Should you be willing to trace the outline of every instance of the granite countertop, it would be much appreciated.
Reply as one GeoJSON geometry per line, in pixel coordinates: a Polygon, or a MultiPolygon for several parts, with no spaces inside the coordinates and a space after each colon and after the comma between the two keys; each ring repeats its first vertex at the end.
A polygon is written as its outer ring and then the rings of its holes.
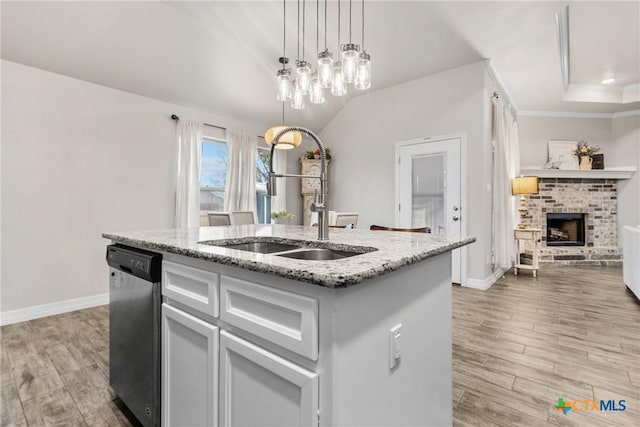
{"type": "Polygon", "coordinates": [[[119,243],[147,249],[172,253],[238,267],[332,288],[347,287],[421,261],[474,242],[474,237],[450,237],[421,233],[336,229],[330,229],[329,241],[317,241],[317,228],[312,227],[285,225],[241,225],[243,226],[213,227],[103,233],[103,237],[119,243]],[[253,238],[286,243],[290,240],[303,241],[305,246],[330,248],[340,250],[371,251],[351,257],[327,261],[316,261],[293,259],[274,255],[250,252],[205,244],[200,242],[239,243],[253,238]]]}

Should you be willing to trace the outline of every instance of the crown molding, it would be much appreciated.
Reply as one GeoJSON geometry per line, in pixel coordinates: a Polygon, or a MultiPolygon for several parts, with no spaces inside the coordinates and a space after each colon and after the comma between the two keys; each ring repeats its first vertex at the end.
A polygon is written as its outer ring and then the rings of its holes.
{"type": "Polygon", "coordinates": [[[560,63],[563,87],[563,97],[564,101],[591,102],[625,104],[640,101],[640,83],[627,85],[582,84],[572,83],[570,80],[570,44],[569,21],[569,5],[565,6],[556,13],[556,24],[560,56],[560,63]]]}
{"type": "Polygon", "coordinates": [[[540,111],[530,110],[528,111],[524,110],[517,113],[518,117],[544,117],[567,118],[596,118],[607,119],[627,117],[636,116],[640,116],[640,110],[635,110],[611,113],[585,112],[576,112],[554,111],[540,111]]]}

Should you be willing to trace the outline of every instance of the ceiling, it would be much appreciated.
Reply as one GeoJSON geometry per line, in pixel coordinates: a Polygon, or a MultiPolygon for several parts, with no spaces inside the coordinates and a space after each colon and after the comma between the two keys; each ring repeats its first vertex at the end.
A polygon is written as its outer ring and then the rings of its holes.
{"type": "MultiPolygon", "coordinates": [[[[102,2],[1,1],[2,58],[8,60],[149,97],[206,111],[267,122],[280,122],[281,104],[275,98],[275,74],[278,67],[277,58],[282,55],[282,1],[260,1],[159,2],[135,1],[102,2]]],[[[366,1],[365,45],[372,58],[372,87],[364,92],[352,90],[347,97],[338,98],[326,95],[328,102],[297,111],[286,108],[287,121],[320,131],[351,97],[489,58],[516,108],[521,111],[557,111],[583,113],[613,113],[640,109],[640,102],[586,102],[565,100],[555,13],[569,3],[569,84],[583,88],[601,88],[600,80],[612,74],[617,80],[610,90],[636,89],[640,81],[640,2],[546,2],[366,1]]],[[[308,0],[307,5],[306,58],[315,57],[316,1],[308,0]]],[[[296,57],[296,1],[287,1],[287,56],[296,57]]],[[[328,47],[335,52],[337,44],[337,1],[328,1],[328,47]]],[[[353,41],[360,44],[361,2],[353,1],[353,41]]],[[[348,38],[348,1],[342,1],[342,43],[348,38]]]]}

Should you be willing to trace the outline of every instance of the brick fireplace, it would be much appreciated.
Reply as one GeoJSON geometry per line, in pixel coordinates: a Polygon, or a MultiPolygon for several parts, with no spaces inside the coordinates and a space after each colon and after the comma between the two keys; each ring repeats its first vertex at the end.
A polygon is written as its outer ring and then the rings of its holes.
{"type": "Polygon", "coordinates": [[[530,227],[542,229],[542,238],[540,262],[551,262],[573,264],[620,265],[622,258],[617,235],[617,200],[616,179],[550,178],[539,178],[539,195],[528,196],[527,200],[528,216],[526,220],[530,227]],[[584,230],[583,243],[568,239],[573,233],[572,229],[577,226],[572,223],[572,218],[583,218],[584,230]],[[569,225],[563,227],[554,219],[566,217],[569,225]],[[564,239],[573,243],[567,245],[558,245],[558,241],[564,239]],[[572,214],[570,215],[549,215],[547,214],[572,214]]]}

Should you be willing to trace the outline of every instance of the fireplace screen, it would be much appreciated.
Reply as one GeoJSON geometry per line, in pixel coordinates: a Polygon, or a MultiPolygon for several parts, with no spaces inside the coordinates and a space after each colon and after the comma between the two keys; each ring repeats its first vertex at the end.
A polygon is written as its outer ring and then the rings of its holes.
{"type": "Polygon", "coordinates": [[[547,246],[585,246],[585,213],[546,213],[547,225],[547,231],[546,236],[547,246]]]}

